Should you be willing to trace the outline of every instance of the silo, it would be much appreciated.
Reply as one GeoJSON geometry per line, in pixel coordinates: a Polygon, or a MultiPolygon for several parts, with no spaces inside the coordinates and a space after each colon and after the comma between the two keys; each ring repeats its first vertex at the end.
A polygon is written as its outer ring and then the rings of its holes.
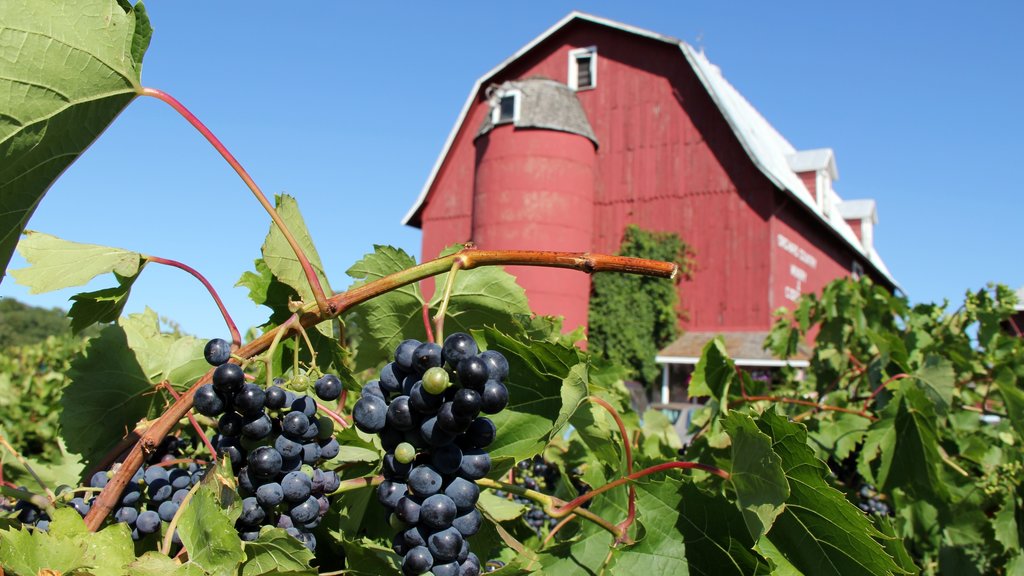
{"type": "MultiPolygon", "coordinates": [[[[565,85],[546,78],[533,78],[490,87],[488,96],[493,108],[477,135],[472,232],[472,240],[481,249],[512,249],[557,250],[585,252],[591,250],[594,216],[594,195],[597,142],[585,113],[574,92],[565,85]]],[[[532,308],[538,314],[564,316],[566,331],[586,323],[590,285],[590,277],[581,272],[530,267],[509,267],[510,271],[525,289],[532,308]]]]}

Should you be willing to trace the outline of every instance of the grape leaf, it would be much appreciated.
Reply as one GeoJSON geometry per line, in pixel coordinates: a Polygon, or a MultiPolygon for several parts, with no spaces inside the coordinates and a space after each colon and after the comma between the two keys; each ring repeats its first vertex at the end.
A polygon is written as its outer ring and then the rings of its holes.
{"type": "Polygon", "coordinates": [[[782,513],[786,501],[790,494],[790,487],[782,467],[782,460],[772,449],[772,439],[759,430],[750,416],[734,412],[725,419],[724,425],[731,439],[732,459],[731,481],[736,491],[737,503],[753,539],[757,540],[770,529],[777,516],[782,513]]]}
{"type": "Polygon", "coordinates": [[[67,315],[71,318],[71,328],[74,333],[79,333],[94,324],[114,322],[119,318],[126,304],[132,286],[138,275],[126,278],[115,274],[118,284],[117,286],[90,292],[85,292],[73,295],[70,299],[73,303],[67,315]]]}
{"type": "Polygon", "coordinates": [[[126,567],[126,574],[133,576],[207,576],[207,573],[197,566],[189,562],[180,565],[176,560],[158,552],[151,551],[144,554],[126,567]]]}
{"type": "MultiPolygon", "coordinates": [[[[291,287],[302,301],[307,304],[314,302],[313,293],[301,264],[277,224],[271,223],[269,231],[262,247],[263,260],[269,270],[277,280],[291,287]]],[[[282,194],[275,197],[276,210],[308,259],[326,295],[331,296],[331,291],[318,253],[300,212],[296,200],[290,195],[282,194]]]]}
{"type": "Polygon", "coordinates": [[[830,473],[826,465],[815,457],[813,450],[808,446],[806,428],[768,409],[756,421],[758,428],[773,440],[772,449],[781,458],[790,490],[783,512],[777,517],[769,532],[763,538],[771,540],[773,547],[758,547],[771,560],[775,550],[788,562],[804,573],[817,575],[900,574],[905,573],[887,553],[880,541],[886,537],[875,528],[864,514],[825,480],[830,473]]]}
{"type": "MultiPolygon", "coordinates": [[[[424,339],[426,334],[422,319],[423,299],[418,284],[410,284],[389,292],[358,305],[346,315],[346,325],[351,326],[358,335],[358,344],[355,356],[355,370],[359,371],[374,367],[392,356],[394,349],[403,340],[409,338],[424,339]]],[[[416,265],[414,258],[403,251],[389,246],[374,245],[374,253],[366,255],[346,271],[355,281],[353,288],[394,273],[416,265]]]]}
{"type": "MultiPolygon", "coordinates": [[[[467,332],[485,326],[495,326],[506,327],[514,316],[531,316],[524,289],[516,283],[516,278],[498,266],[490,266],[466,270],[460,270],[455,273],[452,292],[446,315],[444,328],[446,335],[458,331],[467,332]]],[[[430,302],[430,310],[437,310],[443,296],[443,290],[437,289],[430,302]]],[[[436,286],[441,287],[445,286],[449,272],[435,277],[436,286]]]]}
{"type": "Polygon", "coordinates": [[[128,345],[149,381],[155,383],[167,381],[179,389],[187,389],[211,369],[203,354],[205,341],[193,337],[161,332],[159,317],[153,310],[146,308],[144,312],[130,315],[118,321],[125,332],[128,345]]]}
{"type": "Polygon", "coordinates": [[[359,540],[342,539],[341,544],[344,550],[348,569],[344,572],[353,576],[374,576],[397,575],[401,574],[398,562],[398,556],[389,548],[385,547],[374,541],[364,538],[359,540]]]}
{"type": "Polygon", "coordinates": [[[1016,378],[1012,370],[1008,368],[1003,368],[997,372],[995,382],[998,390],[1003,397],[1004,402],[1009,420],[1014,429],[1020,437],[1024,437],[1024,391],[1016,385],[1016,378]]]}
{"type": "Polygon", "coordinates": [[[220,482],[220,478],[230,477],[230,470],[224,471],[217,466],[207,474],[200,486],[180,513],[178,528],[180,538],[189,555],[190,562],[212,575],[235,576],[238,567],[246,558],[242,543],[234,524],[240,513],[232,491],[220,482]]]}
{"type": "MultiPolygon", "coordinates": [[[[766,572],[765,560],[752,550],[754,543],[747,530],[741,527],[744,522],[737,508],[724,497],[703,491],[695,483],[683,481],[677,486],[678,495],[664,502],[669,503],[677,501],[677,518],[666,517],[663,522],[667,525],[675,519],[675,528],[682,534],[690,574],[716,576],[727,574],[745,575],[766,572]]],[[[656,502],[648,504],[645,499],[642,506],[658,506],[656,502]]]]}
{"type": "Polygon", "coordinates": [[[259,576],[276,574],[303,575],[316,575],[316,570],[309,565],[314,558],[314,554],[300,542],[280,528],[262,530],[257,540],[244,543],[244,548],[246,560],[241,569],[241,576],[259,576]]]}
{"type": "Polygon", "coordinates": [[[140,272],[146,261],[145,257],[138,253],[117,248],[72,242],[48,234],[27,230],[17,246],[19,252],[29,264],[28,267],[10,271],[17,283],[29,287],[32,295],[85,284],[97,276],[112,272],[122,278],[133,278],[140,272]]]}
{"type": "Polygon", "coordinates": [[[945,413],[952,404],[955,385],[955,376],[952,363],[948,360],[935,355],[930,355],[925,358],[924,364],[916,371],[914,375],[922,385],[924,390],[941,413],[945,413]]]}
{"type": "Polygon", "coordinates": [[[118,576],[124,573],[125,566],[134,560],[134,548],[129,531],[125,524],[115,524],[95,533],[90,532],[77,512],[70,508],[60,508],[55,511],[48,532],[21,530],[0,531],[0,565],[8,574],[32,576],[49,573],[75,573],[79,570],[97,576],[118,576]]]}
{"type": "Polygon", "coordinates": [[[724,342],[721,337],[716,337],[707,343],[702,351],[702,355],[695,368],[689,384],[688,395],[692,397],[710,397],[718,401],[724,413],[727,403],[730,385],[735,375],[735,368],[724,347],[724,342]]]}
{"type": "MultiPolygon", "coordinates": [[[[588,393],[586,368],[580,361],[580,354],[574,349],[555,343],[520,340],[502,333],[495,328],[487,327],[482,332],[488,348],[501,352],[509,362],[510,368],[506,385],[509,391],[509,406],[492,418],[500,433],[488,449],[494,459],[506,458],[514,463],[540,453],[551,439],[561,433],[561,429],[588,393]]],[[[493,466],[492,474],[501,469],[497,466],[493,466]]]]}
{"type": "Polygon", "coordinates": [[[0,282],[20,235],[45,193],[62,172],[82,153],[136,96],[141,85],[141,64],[152,33],[143,3],[139,2],[133,8],[129,3],[115,0],[84,0],[73,5],[32,0],[6,0],[0,7],[0,87],[0,187],[0,282]]]}

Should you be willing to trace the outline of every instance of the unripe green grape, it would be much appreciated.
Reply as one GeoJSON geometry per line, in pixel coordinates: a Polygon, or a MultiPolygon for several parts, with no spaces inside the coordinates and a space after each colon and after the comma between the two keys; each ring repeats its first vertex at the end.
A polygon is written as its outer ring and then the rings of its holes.
{"type": "Polygon", "coordinates": [[[401,442],[395,449],[394,455],[396,460],[400,463],[407,464],[414,460],[416,456],[416,451],[412,444],[405,442],[401,442]]]}
{"type": "Polygon", "coordinates": [[[442,367],[431,367],[423,374],[422,381],[424,389],[431,394],[438,395],[442,394],[449,385],[450,381],[448,373],[442,367]]]}

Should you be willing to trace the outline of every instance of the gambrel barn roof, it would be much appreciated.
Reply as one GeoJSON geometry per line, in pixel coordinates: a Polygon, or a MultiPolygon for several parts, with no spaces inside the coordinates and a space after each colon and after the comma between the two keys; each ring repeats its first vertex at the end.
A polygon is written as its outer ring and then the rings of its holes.
{"type": "Polygon", "coordinates": [[[404,224],[419,228],[422,208],[474,103],[492,79],[541,43],[574,21],[583,21],[677,46],[682,57],[694,71],[751,161],[773,184],[796,200],[823,225],[869,262],[880,275],[897,287],[897,283],[876,251],[864,246],[853,229],[843,219],[842,199],[830,189],[830,203],[838,209],[822,210],[816,201],[813,191],[809,190],[796,172],[806,169],[824,169],[835,179],[837,175],[834,156],[830,149],[799,151],[782,136],[724,77],[718,67],[711,63],[701,51],[678,39],[588,14],[573,11],[477,80],[470,92],[457,120],[417,200],[403,219],[404,224]]]}

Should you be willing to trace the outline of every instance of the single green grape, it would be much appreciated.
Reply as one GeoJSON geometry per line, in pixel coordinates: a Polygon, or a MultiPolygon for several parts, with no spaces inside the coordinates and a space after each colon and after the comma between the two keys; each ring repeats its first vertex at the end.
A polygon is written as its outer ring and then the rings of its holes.
{"type": "Polygon", "coordinates": [[[450,381],[448,373],[443,368],[434,366],[430,368],[423,374],[422,381],[423,388],[428,392],[435,395],[439,395],[443,393],[446,388],[450,385],[450,381]]]}
{"type": "Polygon", "coordinates": [[[395,448],[394,457],[400,463],[407,464],[413,461],[416,456],[416,450],[410,443],[402,442],[395,448]]]}

